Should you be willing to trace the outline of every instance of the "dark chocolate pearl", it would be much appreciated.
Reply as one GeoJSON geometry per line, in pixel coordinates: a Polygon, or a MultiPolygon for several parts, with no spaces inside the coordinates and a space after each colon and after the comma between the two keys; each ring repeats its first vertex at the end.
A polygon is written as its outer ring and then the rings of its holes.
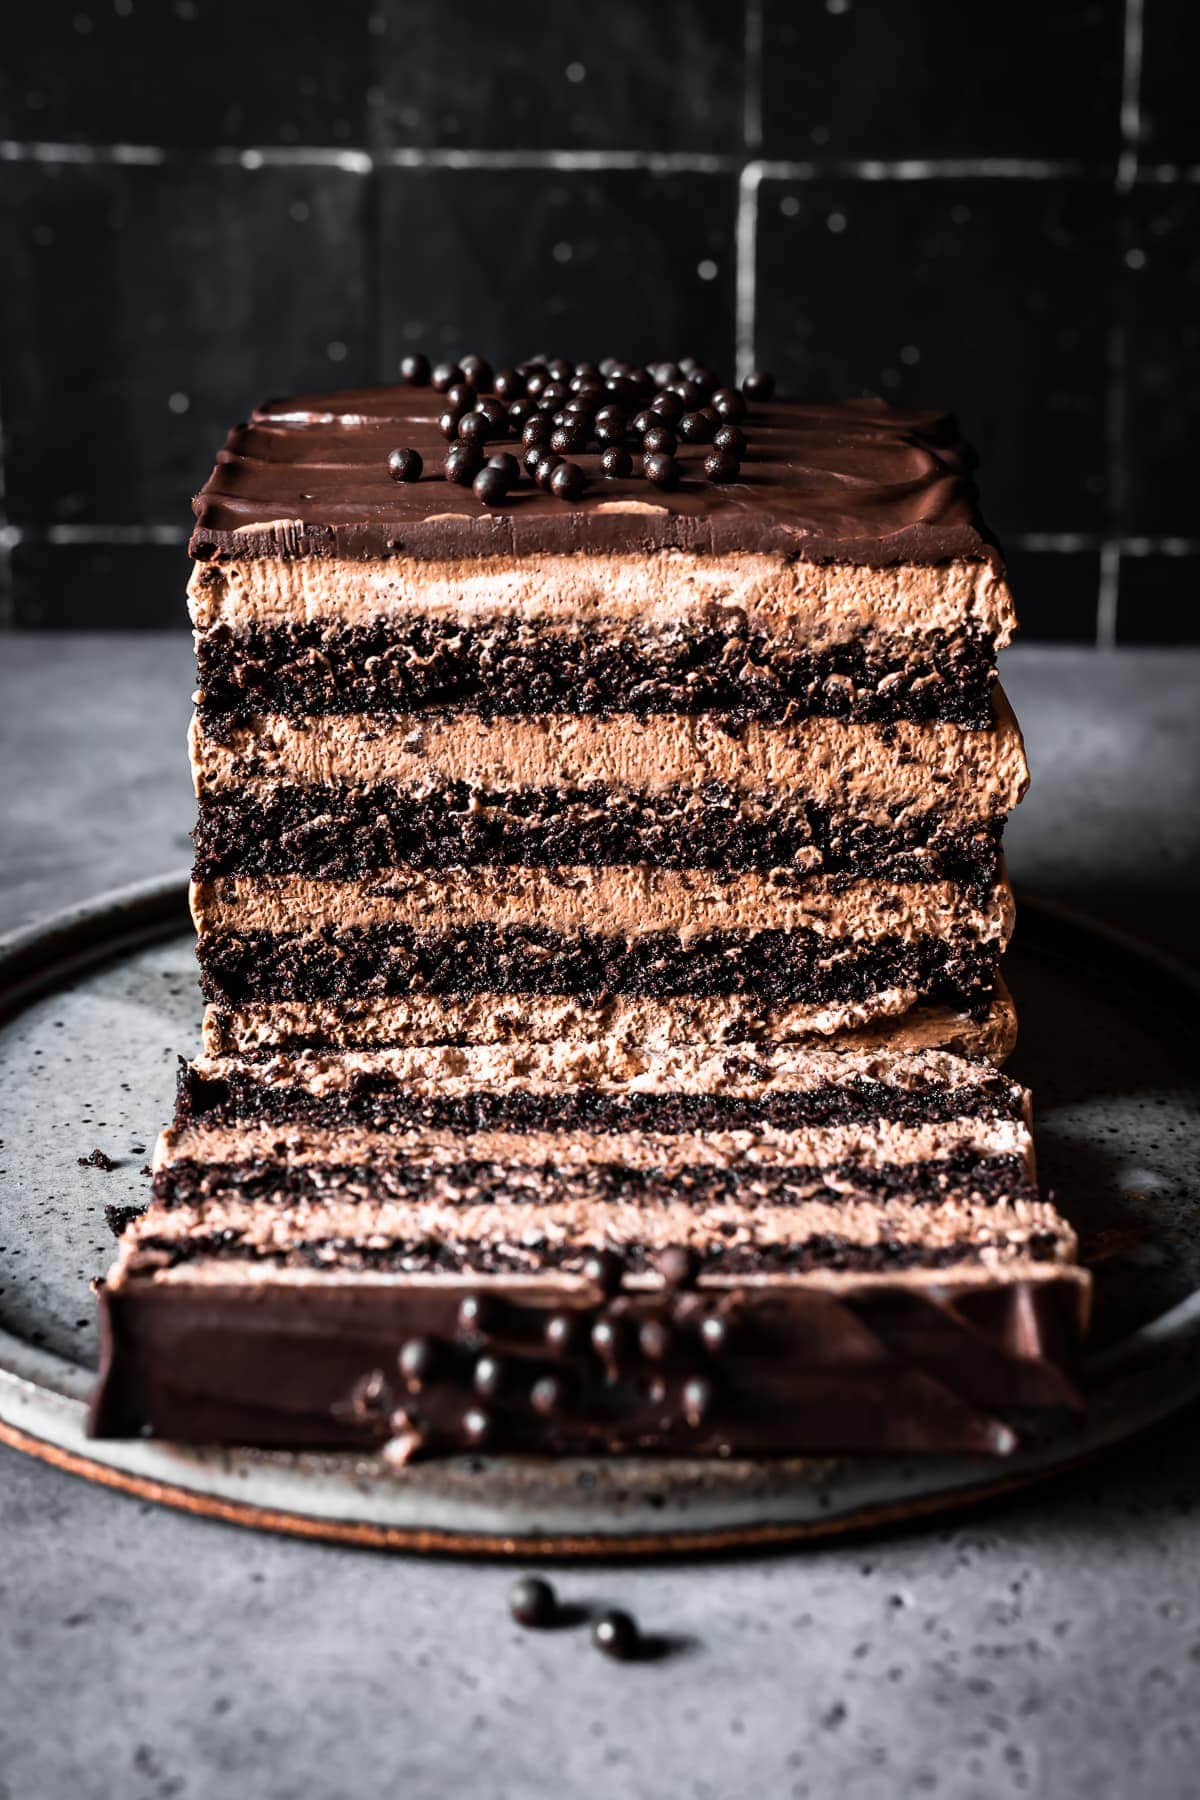
{"type": "Polygon", "coordinates": [[[420,479],[423,468],[423,461],[418,451],[410,447],[392,450],[388,458],[388,470],[393,480],[404,482],[414,482],[420,479]]]}
{"type": "Polygon", "coordinates": [[[509,401],[524,396],[526,392],[525,378],[515,369],[506,368],[496,372],[492,382],[492,391],[502,400],[509,401]]]}
{"type": "Polygon", "coordinates": [[[643,409],[634,416],[630,424],[630,429],[639,436],[643,436],[646,431],[658,427],[662,421],[663,416],[650,409],[643,409]]]}
{"type": "Polygon", "coordinates": [[[491,365],[484,359],[475,355],[467,355],[460,359],[460,366],[465,376],[481,391],[491,390],[493,376],[491,365]]]}
{"type": "Polygon", "coordinates": [[[444,436],[449,439],[456,439],[458,432],[458,427],[462,414],[461,409],[452,407],[443,411],[439,416],[438,422],[439,428],[444,436]]]}
{"type": "Polygon", "coordinates": [[[489,463],[475,476],[472,486],[476,497],[484,504],[490,506],[499,505],[507,497],[511,483],[502,470],[489,463]]]}
{"type": "Polygon", "coordinates": [[[645,456],[643,460],[643,472],[646,478],[651,484],[664,489],[670,489],[676,486],[680,477],[679,466],[672,455],[655,453],[645,456]]]}
{"type": "Polygon", "coordinates": [[[458,429],[458,437],[464,443],[482,446],[492,434],[488,419],[479,410],[465,413],[460,419],[458,429]]]}
{"type": "Polygon", "coordinates": [[[637,1656],[640,1648],[640,1636],[636,1623],[630,1615],[622,1611],[614,1609],[603,1613],[593,1623],[591,1636],[594,1647],[607,1656],[616,1660],[629,1660],[637,1656]]]}
{"type": "Polygon", "coordinates": [[[684,355],[678,362],[679,378],[690,379],[696,371],[702,367],[700,360],[692,355],[684,355]]]}
{"type": "Polygon", "coordinates": [[[525,375],[526,394],[532,398],[539,398],[548,382],[549,378],[544,368],[539,365],[534,365],[525,375]]]}
{"type": "Polygon", "coordinates": [[[445,478],[455,484],[465,486],[471,485],[480,470],[482,463],[481,453],[475,444],[459,442],[453,445],[447,453],[444,464],[445,478]]]}
{"type": "Polygon", "coordinates": [[[698,383],[690,379],[686,379],[674,385],[670,392],[678,398],[684,410],[690,410],[700,405],[704,398],[704,391],[698,383]]]}
{"type": "Polygon", "coordinates": [[[575,501],[583,494],[585,483],[585,475],[580,465],[566,460],[555,466],[549,477],[549,489],[556,499],[567,501],[575,501]]]}
{"type": "Polygon", "coordinates": [[[400,372],[403,380],[410,385],[419,386],[429,385],[431,369],[429,358],[420,352],[403,358],[400,364],[400,372]]]}
{"type": "Polygon", "coordinates": [[[533,403],[527,399],[520,397],[508,403],[507,408],[506,430],[514,436],[518,436],[533,412],[533,403]]]}
{"type": "Polygon", "coordinates": [[[550,421],[543,414],[535,414],[524,421],[521,433],[522,443],[527,447],[534,444],[548,443],[552,429],[550,421]]]}
{"type": "Polygon", "coordinates": [[[707,404],[718,384],[718,379],[712,370],[705,366],[697,365],[690,373],[688,378],[699,391],[702,404],[707,404]]]}
{"type": "Polygon", "coordinates": [[[610,1318],[599,1318],[593,1326],[590,1335],[591,1344],[594,1351],[603,1361],[610,1362],[615,1361],[625,1346],[627,1334],[622,1320],[610,1318]]]}
{"type": "Polygon", "coordinates": [[[470,383],[461,382],[452,385],[445,393],[444,399],[447,406],[455,407],[461,412],[468,411],[475,406],[477,398],[476,391],[470,383]]]}
{"type": "Polygon", "coordinates": [[[665,1322],[655,1319],[650,1319],[643,1322],[639,1329],[638,1342],[641,1353],[648,1361],[661,1362],[669,1355],[674,1343],[674,1334],[665,1322]]]}
{"type": "Polygon", "coordinates": [[[594,425],[595,436],[601,444],[619,443],[623,440],[628,428],[625,414],[618,408],[610,406],[604,408],[595,416],[594,425]]]}
{"type": "Polygon", "coordinates": [[[437,1345],[433,1340],[425,1337],[409,1339],[402,1347],[398,1356],[398,1368],[407,1387],[413,1391],[418,1391],[434,1376],[439,1358],[437,1345]]]}
{"type": "Polygon", "coordinates": [[[728,452],[739,458],[743,456],[747,447],[747,440],[745,434],[737,424],[722,424],[714,434],[713,443],[714,449],[728,452]]]}
{"type": "Polygon", "coordinates": [[[546,367],[553,381],[566,385],[574,372],[573,364],[562,358],[547,359],[546,367]]]}
{"type": "Polygon", "coordinates": [[[683,414],[678,422],[678,435],[685,442],[699,444],[711,442],[716,426],[716,416],[703,410],[683,414]]]}
{"type": "Polygon", "coordinates": [[[729,1346],[731,1333],[728,1323],[725,1319],[717,1315],[711,1315],[704,1318],[700,1325],[700,1338],[706,1350],[715,1355],[725,1351],[729,1346]]]}
{"type": "Polygon", "coordinates": [[[683,1244],[666,1248],[656,1259],[656,1266],[666,1286],[673,1289],[684,1289],[693,1286],[699,1269],[699,1259],[695,1251],[683,1244]]]}
{"type": "Polygon", "coordinates": [[[586,440],[585,434],[579,428],[568,425],[560,425],[553,432],[550,439],[551,448],[561,454],[568,455],[577,454],[585,448],[586,440]]]}
{"type": "Polygon", "coordinates": [[[547,445],[540,443],[533,443],[524,452],[523,458],[525,470],[536,481],[538,471],[543,460],[547,456],[554,457],[554,453],[550,451],[547,445]]]}
{"type": "Polygon", "coordinates": [[[702,1375],[689,1379],[684,1385],[681,1398],[684,1417],[688,1425],[694,1428],[699,1426],[710,1412],[714,1398],[714,1390],[711,1382],[702,1375]]]}
{"type": "Polygon", "coordinates": [[[604,386],[604,392],[609,401],[626,408],[636,403],[641,393],[637,384],[626,375],[617,375],[607,380],[604,386]]]}
{"type": "Polygon", "coordinates": [[[521,467],[516,457],[508,451],[501,451],[489,456],[487,466],[500,471],[510,486],[518,482],[521,476],[521,467]]]}
{"type": "Polygon", "coordinates": [[[558,1612],[556,1592],[548,1581],[535,1577],[524,1577],[515,1582],[509,1590],[508,1605],[510,1613],[515,1622],[527,1628],[543,1629],[554,1623],[558,1612]]]}
{"type": "Polygon", "coordinates": [[[467,1442],[477,1448],[487,1447],[493,1436],[493,1422],[488,1412],[482,1408],[470,1408],[464,1415],[462,1421],[462,1431],[467,1442]]]}
{"type": "Polygon", "coordinates": [[[608,1297],[620,1290],[623,1274],[623,1260],[613,1251],[605,1249],[589,1255],[583,1265],[582,1273],[587,1281],[598,1287],[608,1297]]]}
{"type": "Polygon", "coordinates": [[[569,1312],[555,1313],[546,1319],[543,1331],[544,1340],[548,1348],[557,1354],[565,1354],[579,1347],[581,1335],[581,1328],[579,1315],[569,1312]]]}
{"type": "Polygon", "coordinates": [[[508,408],[499,400],[489,395],[477,401],[476,410],[484,416],[491,428],[489,435],[502,435],[507,428],[508,418],[508,408]]]}
{"type": "Polygon", "coordinates": [[[658,393],[651,403],[651,409],[663,419],[670,421],[676,419],[686,410],[683,401],[675,390],[668,390],[658,393]]]}
{"type": "Polygon", "coordinates": [[[601,464],[604,475],[609,478],[626,478],[632,473],[633,460],[629,450],[623,444],[610,444],[602,453],[601,464]]]}
{"type": "Polygon", "coordinates": [[[649,372],[654,383],[660,389],[668,388],[680,379],[683,372],[679,364],[667,361],[652,365],[649,372]]]}
{"type": "Polygon", "coordinates": [[[463,370],[459,365],[452,363],[440,363],[432,371],[432,385],[438,391],[444,393],[455,384],[463,381],[463,370]]]}
{"type": "Polygon", "coordinates": [[[580,361],[575,364],[572,382],[573,387],[577,381],[587,381],[601,384],[606,374],[617,371],[618,365],[610,359],[606,359],[612,364],[611,369],[606,369],[604,363],[598,364],[588,361],[580,361]]]}
{"type": "Polygon", "coordinates": [[[714,450],[705,459],[704,467],[706,475],[710,482],[719,483],[735,481],[740,474],[740,462],[732,452],[725,450],[714,450]]]}
{"type": "Polygon", "coordinates": [[[643,434],[642,443],[644,453],[651,455],[672,456],[677,448],[677,439],[673,430],[665,424],[660,424],[650,428],[643,434]]]}
{"type": "Polygon", "coordinates": [[[564,382],[551,379],[543,388],[539,396],[540,403],[545,407],[552,409],[562,406],[568,396],[568,390],[564,382]]]}
{"type": "Polygon", "coordinates": [[[548,492],[550,488],[550,480],[555,470],[563,465],[563,459],[547,446],[538,463],[534,478],[538,487],[548,492]]]}
{"type": "Polygon", "coordinates": [[[475,1293],[464,1298],[458,1309],[458,1326],[463,1333],[475,1336],[485,1335],[495,1325],[498,1310],[494,1301],[490,1296],[475,1293]]]}
{"type": "Polygon", "coordinates": [[[723,387],[717,389],[711,397],[710,404],[715,412],[722,418],[736,424],[745,417],[746,405],[743,396],[735,389],[723,387]]]}
{"type": "Polygon", "coordinates": [[[473,1385],[477,1393],[486,1398],[493,1398],[503,1392],[508,1380],[508,1366],[504,1359],[493,1354],[485,1354],[477,1360],[473,1373],[473,1385]]]}
{"type": "Polygon", "coordinates": [[[742,384],[743,395],[750,401],[769,401],[775,392],[775,376],[768,371],[759,370],[746,377],[742,384]]]}
{"type": "Polygon", "coordinates": [[[548,1374],[540,1377],[533,1385],[530,1391],[530,1403],[534,1411],[543,1417],[552,1417],[560,1414],[565,1410],[569,1396],[568,1384],[556,1375],[548,1374]]]}

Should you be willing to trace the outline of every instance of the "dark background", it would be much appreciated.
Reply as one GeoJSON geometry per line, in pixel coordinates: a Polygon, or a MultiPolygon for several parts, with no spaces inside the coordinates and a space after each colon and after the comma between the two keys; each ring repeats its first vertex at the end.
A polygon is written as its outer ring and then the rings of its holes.
{"type": "Polygon", "coordinates": [[[954,408],[983,454],[986,509],[1005,543],[1028,636],[1097,643],[1200,641],[1194,435],[1200,416],[1200,114],[1192,81],[1195,0],[565,0],[534,9],[463,0],[5,0],[0,19],[0,389],[4,489],[0,519],[0,621],[21,626],[182,625],[188,504],[229,424],[270,393],[392,378],[405,351],[703,356],[721,368],[771,366],[787,390],[818,398],[864,391],[954,408]]]}

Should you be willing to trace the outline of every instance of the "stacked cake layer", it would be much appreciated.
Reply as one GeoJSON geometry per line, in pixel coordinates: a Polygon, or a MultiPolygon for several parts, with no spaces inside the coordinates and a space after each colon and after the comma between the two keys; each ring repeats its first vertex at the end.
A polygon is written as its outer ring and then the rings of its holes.
{"type": "Polygon", "coordinates": [[[838,1052],[747,1046],[645,1053],[564,1046],[302,1053],[262,1059],[202,1058],[183,1072],[177,1121],[157,1151],[154,1205],[128,1234],[103,1297],[111,1362],[96,1408],[102,1430],[148,1419],[163,1434],[368,1445],[393,1440],[398,1453],[479,1445],[693,1449],[921,1447],[1004,1448],[1012,1438],[990,1408],[1070,1404],[1074,1395],[1062,1366],[1086,1302],[1070,1230],[1035,1191],[1026,1092],[987,1064],[935,1052],[838,1052]]]}
{"type": "Polygon", "coordinates": [[[1019,729],[994,676],[1015,621],[999,554],[979,520],[967,453],[950,419],[865,401],[824,408],[719,390],[703,373],[535,364],[494,377],[480,364],[411,386],[268,404],[232,433],[197,504],[191,601],[200,676],[190,750],[199,806],[192,902],[204,994],[206,1054],[184,1071],[175,1121],[159,1146],[151,1211],[129,1228],[102,1294],[106,1355],[93,1426],[200,1439],[436,1451],[466,1447],[693,1452],[1012,1448],[1011,1409],[1074,1404],[1071,1370],[1088,1302],[1071,1231],[1036,1191],[1026,1094],[997,1071],[1016,1034],[998,963],[1014,923],[1001,832],[1028,779],[1019,729]]]}

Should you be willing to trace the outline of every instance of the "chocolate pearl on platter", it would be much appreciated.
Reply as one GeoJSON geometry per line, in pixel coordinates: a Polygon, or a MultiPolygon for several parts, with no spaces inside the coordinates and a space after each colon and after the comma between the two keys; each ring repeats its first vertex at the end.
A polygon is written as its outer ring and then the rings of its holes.
{"type": "Polygon", "coordinates": [[[658,426],[662,421],[662,416],[653,410],[645,409],[638,412],[630,422],[630,430],[641,437],[648,430],[658,426]]]}
{"type": "Polygon", "coordinates": [[[547,1347],[559,1354],[564,1354],[578,1347],[581,1337],[581,1327],[578,1315],[570,1312],[559,1312],[548,1317],[543,1328],[543,1336],[547,1347]]]}
{"type": "Polygon", "coordinates": [[[399,1371],[407,1387],[412,1391],[419,1391],[434,1375],[439,1361],[438,1348],[434,1340],[426,1337],[419,1337],[408,1340],[402,1347],[397,1358],[399,1371]]]}
{"type": "Polygon", "coordinates": [[[548,1581],[537,1577],[523,1577],[513,1584],[509,1591],[508,1607],[514,1621],[527,1628],[542,1629],[553,1624],[558,1614],[558,1604],[555,1590],[548,1581]]]}
{"type": "Polygon", "coordinates": [[[737,480],[741,471],[740,461],[733,452],[726,450],[713,450],[705,459],[704,468],[708,481],[716,483],[725,483],[737,480]]]}
{"type": "Polygon", "coordinates": [[[614,1362],[626,1344],[627,1334],[623,1320],[602,1317],[593,1325],[590,1335],[591,1344],[596,1355],[606,1362],[614,1362]]]}
{"type": "Polygon", "coordinates": [[[492,390],[501,400],[508,401],[526,396],[526,380],[516,369],[506,368],[496,372],[491,385],[492,390]]]}
{"type": "Polygon", "coordinates": [[[410,447],[392,450],[388,458],[388,470],[393,480],[404,482],[414,482],[420,479],[423,468],[423,460],[418,451],[410,447]]]}
{"type": "Polygon", "coordinates": [[[501,435],[507,427],[508,419],[508,409],[502,402],[488,395],[476,402],[476,410],[486,418],[491,428],[489,435],[501,435]]]}
{"type": "Polygon", "coordinates": [[[477,1448],[485,1448],[493,1438],[493,1423],[490,1415],[484,1408],[471,1408],[463,1415],[462,1424],[463,1436],[469,1444],[477,1448]]]}
{"type": "Polygon", "coordinates": [[[745,398],[735,389],[723,387],[717,389],[711,397],[710,404],[720,417],[735,424],[745,417],[746,409],[745,398]]]}
{"type": "Polygon", "coordinates": [[[681,396],[673,389],[658,393],[651,403],[651,409],[669,422],[679,417],[686,410],[681,396]]]}
{"type": "Polygon", "coordinates": [[[469,383],[459,382],[447,389],[444,396],[445,404],[449,407],[455,407],[461,412],[470,411],[476,404],[477,396],[475,388],[469,383]]]}
{"type": "Polygon", "coordinates": [[[431,379],[433,387],[438,391],[444,393],[454,385],[463,381],[463,371],[459,365],[452,363],[440,363],[433,370],[431,379]]]}
{"type": "Polygon", "coordinates": [[[561,1414],[565,1410],[569,1397],[568,1384],[556,1375],[548,1374],[540,1377],[534,1383],[530,1391],[530,1404],[534,1411],[545,1418],[561,1414]]]}
{"type": "Polygon", "coordinates": [[[596,414],[594,422],[594,434],[601,444],[622,442],[628,428],[625,414],[619,408],[610,406],[604,408],[596,414]]]}
{"type": "Polygon", "coordinates": [[[548,442],[552,429],[551,423],[545,415],[535,414],[525,420],[521,433],[522,442],[527,448],[531,445],[548,442]]]}
{"type": "Polygon", "coordinates": [[[698,358],[687,354],[678,360],[678,369],[682,378],[690,378],[696,370],[702,366],[698,358]]]}
{"type": "Polygon", "coordinates": [[[677,440],[674,431],[663,423],[646,430],[642,439],[643,450],[645,454],[672,456],[677,448],[677,440]]]}
{"type": "Polygon", "coordinates": [[[508,1381],[509,1370],[504,1358],[486,1353],[477,1360],[473,1373],[473,1385],[477,1393],[486,1398],[493,1398],[502,1393],[508,1381]]]}
{"type": "Polygon", "coordinates": [[[400,364],[400,372],[403,380],[409,385],[424,386],[429,384],[431,369],[429,358],[420,352],[403,358],[400,364]]]}
{"type": "Polygon", "coordinates": [[[540,404],[548,410],[552,410],[563,405],[568,396],[568,390],[563,382],[551,380],[541,390],[539,397],[540,404]]]}
{"type": "Polygon", "coordinates": [[[488,457],[487,466],[500,471],[510,486],[518,482],[521,476],[521,467],[517,459],[512,453],[505,451],[500,451],[488,457]]]}
{"type": "Polygon", "coordinates": [[[552,358],[547,361],[546,367],[552,379],[556,382],[564,384],[568,382],[574,372],[573,365],[564,358],[552,358]]]}
{"type": "Polygon", "coordinates": [[[536,480],[539,469],[544,458],[549,457],[558,460],[554,453],[550,451],[547,445],[540,443],[534,443],[526,448],[523,458],[525,470],[531,478],[536,480]]]}
{"type": "Polygon", "coordinates": [[[449,439],[457,438],[459,421],[463,415],[460,409],[451,407],[444,410],[439,416],[438,425],[443,435],[449,439]]]}
{"type": "Polygon", "coordinates": [[[533,403],[525,398],[520,397],[508,403],[506,427],[513,436],[519,435],[524,425],[533,412],[533,403]]]}
{"type": "Polygon", "coordinates": [[[656,1259],[656,1266],[666,1287],[673,1289],[685,1289],[694,1286],[701,1260],[693,1249],[685,1245],[675,1245],[667,1248],[656,1259]]]}
{"type": "Polygon", "coordinates": [[[540,365],[534,365],[525,376],[525,393],[532,398],[538,398],[550,380],[544,368],[540,365]]]}
{"type": "Polygon", "coordinates": [[[742,384],[742,390],[745,397],[752,401],[769,401],[775,392],[775,376],[768,371],[759,370],[746,377],[742,384]]]}
{"type": "Polygon", "coordinates": [[[465,414],[460,418],[458,428],[458,438],[465,443],[481,446],[493,434],[488,420],[482,412],[474,411],[465,414]]]}
{"type": "Polygon", "coordinates": [[[674,1334],[665,1322],[655,1319],[647,1319],[640,1325],[638,1336],[638,1342],[641,1353],[649,1361],[662,1362],[667,1356],[674,1344],[674,1334]]]}
{"type": "Polygon", "coordinates": [[[561,425],[554,430],[550,439],[551,448],[560,454],[569,455],[580,452],[585,448],[586,436],[580,428],[567,425],[561,425]]]}
{"type": "Polygon", "coordinates": [[[494,1299],[481,1293],[465,1296],[458,1309],[458,1326],[461,1331],[470,1335],[483,1335],[495,1326],[498,1311],[494,1299]]]}
{"type": "Polygon", "coordinates": [[[718,1354],[729,1348],[731,1337],[731,1330],[728,1322],[725,1318],[714,1314],[706,1317],[701,1321],[699,1335],[706,1350],[713,1354],[718,1354]]]}
{"type": "Polygon", "coordinates": [[[739,458],[744,455],[747,447],[747,440],[744,432],[735,424],[730,423],[721,425],[714,435],[713,442],[714,449],[729,452],[739,458]]]}
{"type": "Polygon", "coordinates": [[[600,1615],[593,1624],[591,1638],[594,1647],[606,1656],[619,1661],[631,1660],[638,1655],[641,1645],[640,1635],[636,1623],[630,1615],[622,1611],[614,1609],[600,1615]]]}
{"type": "Polygon", "coordinates": [[[476,497],[485,505],[492,506],[500,504],[507,496],[511,484],[501,469],[488,464],[475,476],[472,486],[476,497]]]}
{"type": "Polygon", "coordinates": [[[716,416],[703,409],[683,414],[678,422],[678,435],[685,442],[699,444],[711,442],[717,424],[716,416]]]}
{"type": "Polygon", "coordinates": [[[574,462],[566,461],[559,464],[552,470],[549,480],[549,489],[556,499],[566,501],[575,501],[582,495],[585,485],[585,475],[581,466],[574,462]]]}
{"type": "Polygon", "coordinates": [[[446,479],[458,485],[468,486],[472,484],[482,465],[482,455],[477,446],[470,443],[461,442],[452,445],[447,453],[444,464],[444,472],[446,479]]]}
{"type": "Polygon", "coordinates": [[[640,395],[640,389],[634,381],[625,375],[617,375],[608,379],[604,387],[604,392],[609,401],[627,408],[636,402],[640,395]]]}
{"type": "Polygon", "coordinates": [[[680,468],[673,456],[663,453],[655,453],[643,457],[643,474],[651,484],[664,489],[670,489],[676,486],[680,477],[680,468]]]}
{"type": "Polygon", "coordinates": [[[603,1249],[589,1255],[583,1264],[582,1271],[585,1279],[599,1288],[606,1295],[610,1296],[618,1292],[622,1284],[623,1270],[623,1261],[613,1250],[603,1249]]]}
{"type": "Polygon", "coordinates": [[[702,1375],[690,1379],[684,1384],[681,1397],[684,1417],[688,1425],[694,1428],[699,1426],[710,1413],[715,1396],[712,1383],[702,1375]]]}
{"type": "Polygon", "coordinates": [[[622,444],[610,444],[602,453],[601,464],[604,475],[611,479],[618,479],[627,477],[632,473],[633,461],[630,451],[622,444]]]}
{"type": "Polygon", "coordinates": [[[686,379],[675,384],[670,391],[680,400],[685,410],[690,410],[697,407],[702,403],[704,396],[704,391],[697,382],[690,379],[686,379]]]}
{"type": "Polygon", "coordinates": [[[484,359],[475,355],[468,355],[461,358],[459,365],[467,379],[473,383],[478,390],[487,391],[491,388],[493,376],[491,365],[484,359]]]}
{"type": "Polygon", "coordinates": [[[538,487],[548,492],[550,488],[550,480],[556,468],[563,466],[563,458],[547,447],[538,464],[534,478],[538,487]]]}
{"type": "Polygon", "coordinates": [[[689,379],[700,392],[702,404],[707,404],[718,384],[718,379],[712,370],[700,364],[690,372],[689,379]]]}
{"type": "Polygon", "coordinates": [[[595,382],[602,382],[605,373],[604,365],[588,361],[579,361],[574,366],[574,371],[572,382],[585,380],[595,382]]]}

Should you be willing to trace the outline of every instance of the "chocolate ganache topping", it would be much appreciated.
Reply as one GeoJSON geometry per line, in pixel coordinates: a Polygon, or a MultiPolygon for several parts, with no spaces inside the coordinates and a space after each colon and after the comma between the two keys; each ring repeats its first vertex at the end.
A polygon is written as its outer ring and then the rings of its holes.
{"type": "Polygon", "coordinates": [[[822,405],[769,397],[770,379],[755,376],[738,393],[697,369],[668,382],[655,372],[620,363],[606,380],[594,364],[579,364],[569,382],[552,380],[541,362],[494,374],[476,358],[433,372],[433,384],[347,390],[266,402],[232,432],[194,506],[197,522],[190,549],[197,560],[279,557],[381,558],[396,554],[430,560],[571,553],[626,555],[673,549],[710,555],[759,553],[799,560],[879,566],[973,560],[1002,573],[1001,555],[978,515],[970,452],[950,415],[901,409],[873,397],[822,405]]]}

